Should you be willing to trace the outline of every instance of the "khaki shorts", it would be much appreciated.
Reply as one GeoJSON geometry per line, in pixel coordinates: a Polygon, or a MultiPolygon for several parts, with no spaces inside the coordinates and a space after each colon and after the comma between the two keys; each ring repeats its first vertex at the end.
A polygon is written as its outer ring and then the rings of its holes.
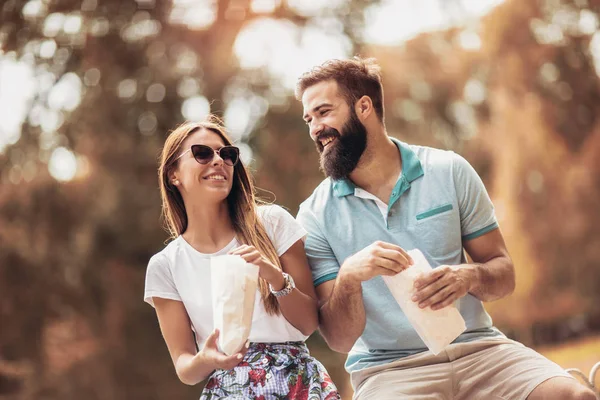
{"type": "Polygon", "coordinates": [[[503,338],[495,338],[466,343],[452,344],[436,356],[428,351],[404,358],[385,365],[372,367],[351,373],[351,382],[355,391],[354,400],[418,399],[487,400],[510,400],[525,399],[539,384],[553,377],[572,377],[562,368],[531,349],[517,342],[503,338]]]}

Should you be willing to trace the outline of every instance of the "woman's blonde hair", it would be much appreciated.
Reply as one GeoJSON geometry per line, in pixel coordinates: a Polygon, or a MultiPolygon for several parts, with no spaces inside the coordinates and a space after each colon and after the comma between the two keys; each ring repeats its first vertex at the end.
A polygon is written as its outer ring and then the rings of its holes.
{"type": "MultiPolygon", "coordinates": [[[[188,122],[179,126],[169,134],[165,142],[160,159],[160,164],[158,172],[162,204],[162,214],[166,229],[173,239],[184,233],[189,225],[184,201],[177,187],[173,185],[169,177],[172,172],[177,166],[178,161],[177,157],[181,152],[182,145],[186,138],[198,131],[203,129],[213,132],[221,137],[226,146],[232,144],[221,121],[217,117],[210,115],[206,120],[199,122],[188,122]]],[[[255,194],[255,188],[251,178],[241,160],[234,167],[233,182],[231,191],[227,198],[229,214],[239,242],[255,247],[260,253],[281,270],[281,265],[275,249],[265,230],[264,226],[258,217],[257,210],[258,203],[255,194]]],[[[279,308],[277,300],[271,293],[267,282],[260,278],[259,288],[266,310],[270,314],[279,314],[279,308]]]]}

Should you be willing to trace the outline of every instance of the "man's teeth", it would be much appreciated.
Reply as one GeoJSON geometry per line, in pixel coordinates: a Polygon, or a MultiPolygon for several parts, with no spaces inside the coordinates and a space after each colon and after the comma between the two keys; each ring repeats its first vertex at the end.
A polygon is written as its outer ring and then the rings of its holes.
{"type": "Polygon", "coordinates": [[[330,143],[336,138],[333,137],[329,137],[325,139],[321,141],[321,142],[323,146],[324,147],[330,143]]]}
{"type": "Polygon", "coordinates": [[[221,180],[225,180],[225,177],[222,175],[211,175],[209,176],[208,176],[204,179],[221,180]]]}

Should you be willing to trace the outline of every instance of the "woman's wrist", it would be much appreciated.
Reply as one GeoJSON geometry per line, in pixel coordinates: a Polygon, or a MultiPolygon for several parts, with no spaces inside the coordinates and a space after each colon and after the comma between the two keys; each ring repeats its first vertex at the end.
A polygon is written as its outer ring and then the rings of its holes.
{"type": "Polygon", "coordinates": [[[277,269],[275,269],[273,277],[267,281],[273,290],[278,291],[283,289],[285,285],[285,279],[281,270],[277,269]]]}
{"type": "Polygon", "coordinates": [[[203,370],[211,369],[211,370],[216,368],[215,360],[211,359],[202,348],[193,358],[190,362],[189,367],[194,371],[199,371],[202,375],[205,371],[203,370]]]}

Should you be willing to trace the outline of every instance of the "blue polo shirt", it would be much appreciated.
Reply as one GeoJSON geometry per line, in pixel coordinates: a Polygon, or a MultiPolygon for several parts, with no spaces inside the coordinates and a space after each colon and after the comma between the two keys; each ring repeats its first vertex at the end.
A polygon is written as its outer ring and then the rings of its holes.
{"type": "MultiPolygon", "coordinates": [[[[407,144],[392,138],[399,149],[403,168],[387,204],[353,184],[350,180],[324,180],[307,200],[301,204],[297,219],[308,233],[305,246],[315,286],[336,278],[340,268],[345,259],[378,240],[395,244],[407,250],[418,248],[434,268],[441,265],[456,265],[466,262],[462,242],[478,237],[498,228],[493,205],[480,178],[468,162],[454,152],[407,144]]],[[[427,350],[426,346],[415,331],[380,276],[362,283],[366,322],[365,329],[348,355],[346,366],[348,372],[386,363],[427,350]]],[[[493,325],[480,300],[469,294],[455,303],[466,322],[467,330],[455,340],[461,342],[487,337],[504,337],[493,325]]]]}

